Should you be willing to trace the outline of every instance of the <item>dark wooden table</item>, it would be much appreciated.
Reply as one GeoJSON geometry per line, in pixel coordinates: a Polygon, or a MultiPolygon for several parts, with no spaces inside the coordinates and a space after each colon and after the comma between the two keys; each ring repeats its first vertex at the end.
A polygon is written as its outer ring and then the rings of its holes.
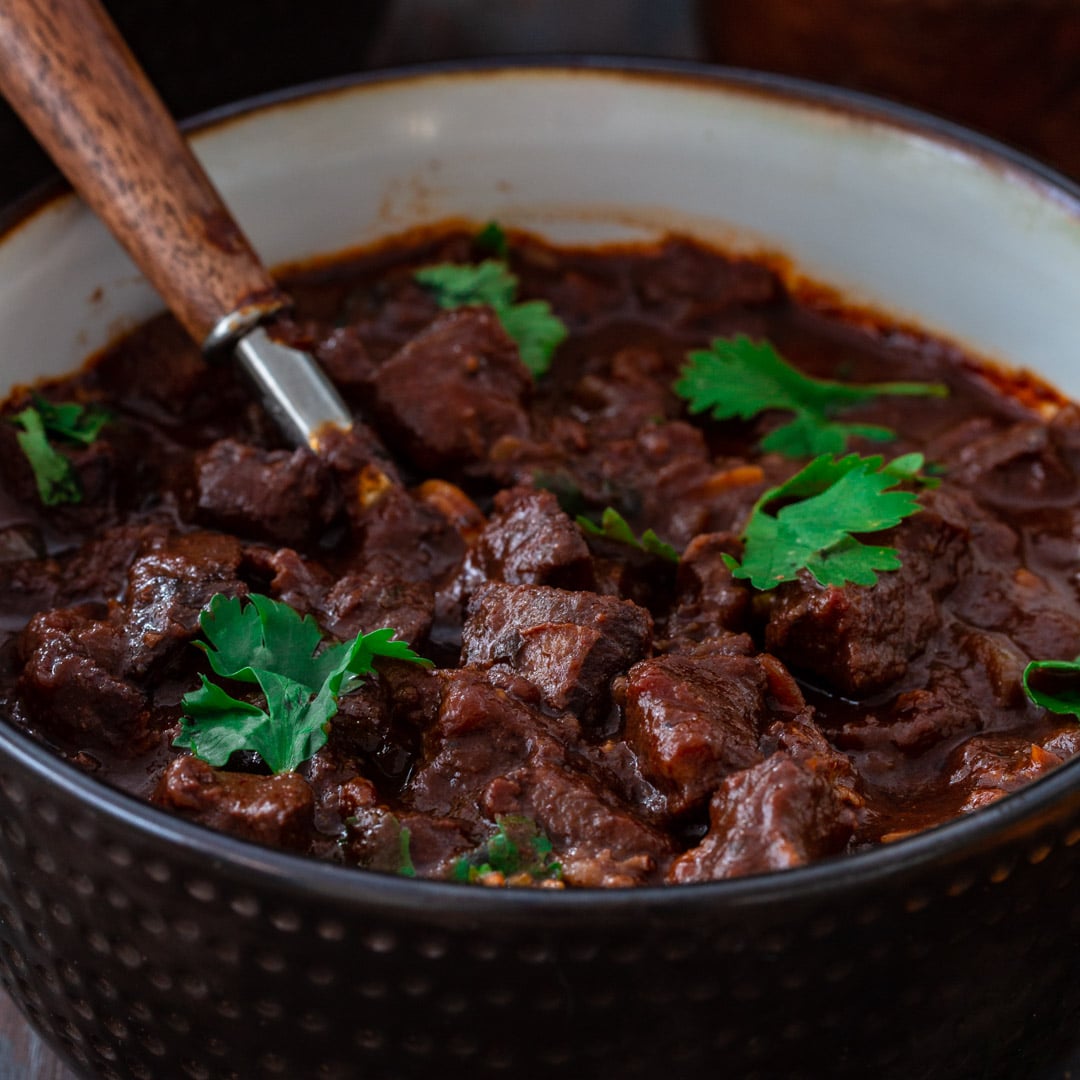
{"type": "Polygon", "coordinates": [[[0,990],[0,1080],[78,1080],[77,1076],[60,1061],[26,1022],[10,998],[0,990]]]}

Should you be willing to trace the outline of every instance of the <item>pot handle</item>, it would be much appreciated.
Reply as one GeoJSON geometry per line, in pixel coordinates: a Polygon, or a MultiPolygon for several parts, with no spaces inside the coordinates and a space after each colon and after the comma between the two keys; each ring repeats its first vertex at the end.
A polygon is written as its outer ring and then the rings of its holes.
{"type": "Polygon", "coordinates": [[[194,339],[206,349],[229,344],[248,328],[288,304],[288,298],[274,283],[189,148],[166,109],[98,0],[0,0],[0,90],[92,209],[101,217],[194,339]]]}

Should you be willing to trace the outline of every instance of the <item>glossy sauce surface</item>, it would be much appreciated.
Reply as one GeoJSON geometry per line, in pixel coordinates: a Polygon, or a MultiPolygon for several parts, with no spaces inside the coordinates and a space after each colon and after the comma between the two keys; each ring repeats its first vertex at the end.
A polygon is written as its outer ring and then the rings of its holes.
{"type": "Polygon", "coordinates": [[[3,425],[0,561],[4,714],[104,780],[214,828],[361,867],[400,873],[403,850],[420,876],[447,877],[482,850],[500,821],[524,822],[551,841],[561,884],[592,887],[691,881],[774,870],[890,839],[972,810],[1041,775],[1080,749],[1075,718],[1051,716],[1026,700],[1019,679],[1027,661],[1080,654],[1078,578],[1080,419],[1068,403],[1045,421],[958,351],[915,334],[797,303],[767,266],[731,260],[677,237],[650,251],[564,252],[518,236],[508,257],[523,299],[547,299],[570,330],[546,376],[531,380],[490,310],[444,313],[411,276],[419,265],[485,258],[468,234],[423,237],[292,278],[297,314],[276,333],[314,352],[358,414],[357,431],[320,460],[288,451],[227,368],[209,369],[168,318],[149,323],[72,380],[46,388],[49,399],[104,402],[115,416],[93,447],[71,452],[86,494],[80,506],[41,508],[11,424],[3,425]],[[857,383],[914,380],[947,384],[947,398],[880,398],[843,416],[896,431],[889,444],[852,441],[859,453],[924,453],[943,483],[920,496],[921,512],[878,539],[896,546],[904,565],[872,587],[823,588],[807,576],[769,592],[753,592],[726,569],[756,498],[804,464],[759,451],[760,438],[784,419],[775,411],[744,422],[691,417],[671,389],[688,351],[735,332],[769,340],[790,363],[815,376],[857,383]],[[340,706],[327,745],[296,773],[272,778],[250,754],[216,771],[173,749],[183,695],[197,687],[201,655],[192,645],[199,612],[214,593],[266,593],[312,615],[334,639],[392,624],[437,670],[390,662],[340,706]],[[597,518],[608,505],[684,553],[679,566],[581,533],[575,514],[597,518]]]}

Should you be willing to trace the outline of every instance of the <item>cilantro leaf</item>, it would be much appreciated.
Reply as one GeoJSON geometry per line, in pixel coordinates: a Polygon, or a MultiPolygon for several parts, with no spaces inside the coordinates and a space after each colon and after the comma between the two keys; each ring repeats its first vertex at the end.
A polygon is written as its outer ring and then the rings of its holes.
{"type": "Polygon", "coordinates": [[[592,536],[603,537],[632,547],[670,562],[679,563],[679,554],[673,546],[661,540],[652,529],[647,529],[640,538],[636,537],[629,525],[619,512],[611,507],[607,507],[603,512],[599,526],[586,516],[578,515],[575,520],[585,533],[592,536]]]}
{"type": "Polygon", "coordinates": [[[856,535],[889,529],[919,509],[914,492],[890,489],[900,483],[916,480],[923,461],[920,454],[907,454],[886,465],[880,456],[865,458],[853,453],[839,459],[828,453],[818,457],[783,484],[766,491],[756,503],[743,534],[745,545],[742,565],[728,555],[725,560],[737,578],[749,580],[756,589],[768,590],[783,582],[796,580],[799,569],[807,569],[822,585],[874,585],[879,571],[899,570],[901,562],[895,548],[869,545],[856,539],[856,535]],[[782,504],[774,514],[768,508],[777,502],[782,504]]]}
{"type": "Polygon", "coordinates": [[[40,415],[36,409],[28,408],[14,416],[14,422],[23,428],[16,438],[33,471],[40,499],[44,505],[52,506],[67,503],[77,503],[81,501],[83,492],[78,476],[69,459],[54,448],[49,441],[40,415]]]}
{"type": "Polygon", "coordinates": [[[1072,661],[1043,660],[1030,662],[1024,669],[1022,681],[1026,693],[1034,703],[1057,714],[1080,716],[1080,656],[1072,661]]]}
{"type": "Polygon", "coordinates": [[[475,265],[446,263],[422,268],[415,272],[414,279],[433,293],[441,308],[448,309],[471,305],[487,305],[497,309],[513,304],[518,284],[517,278],[502,260],[489,259],[475,265]]]}
{"type": "Polygon", "coordinates": [[[500,259],[505,259],[509,252],[509,243],[505,232],[496,220],[487,223],[476,235],[473,241],[476,247],[490,252],[500,259]]]}
{"type": "Polygon", "coordinates": [[[514,303],[519,281],[502,260],[490,259],[475,265],[440,264],[416,270],[414,279],[433,293],[441,308],[448,309],[472,305],[486,305],[494,310],[507,334],[517,343],[522,361],[535,378],[543,375],[548,369],[555,350],[567,336],[567,327],[552,311],[548,301],[537,300],[514,303]]]}
{"type": "Polygon", "coordinates": [[[412,878],[416,878],[416,872],[411,853],[411,830],[406,826],[401,826],[399,834],[399,857],[397,873],[401,876],[412,878]]]}
{"type": "Polygon", "coordinates": [[[53,403],[35,394],[32,404],[13,417],[13,422],[23,429],[16,438],[33,471],[39,496],[44,505],[74,504],[81,501],[83,494],[81,482],[69,459],[52,445],[49,435],[84,445],[92,444],[111,417],[106,410],[73,402],[53,403]]]}
{"type": "Polygon", "coordinates": [[[514,304],[503,308],[496,308],[496,312],[507,334],[518,344],[521,361],[536,378],[546,373],[556,349],[567,338],[567,327],[552,311],[548,301],[534,300],[514,304]]]}
{"type": "Polygon", "coordinates": [[[913,382],[888,382],[861,386],[809,377],[785,361],[769,342],[755,342],[744,335],[715,339],[709,350],[691,351],[673,391],[687,402],[691,414],[707,412],[715,419],[750,419],[769,409],[794,412],[793,419],[765,436],[761,448],[791,457],[842,453],[852,435],[882,441],[895,437],[890,429],[876,425],[839,423],[830,418],[837,412],[882,395],[943,396],[948,392],[944,385],[913,382]]]}
{"type": "Polygon", "coordinates": [[[102,429],[113,417],[108,410],[92,405],[88,406],[73,402],[51,402],[34,393],[33,406],[40,415],[45,428],[49,433],[87,446],[95,441],[102,429]]]}
{"type": "Polygon", "coordinates": [[[553,856],[551,841],[540,831],[535,822],[523,815],[498,816],[496,830],[485,842],[472,852],[457,859],[450,874],[453,880],[474,884],[523,884],[529,881],[561,880],[562,866],[553,856]]]}
{"type": "Polygon", "coordinates": [[[274,774],[294,770],[326,743],[328,723],[337,712],[338,697],[359,687],[372,671],[375,656],[391,657],[431,666],[404,642],[391,640],[394,632],[390,627],[359,635],[351,642],[322,646],[322,634],[314,619],[267,597],[253,593],[246,601],[217,593],[199,619],[206,640],[195,642],[206,654],[214,674],[230,680],[257,685],[266,703],[265,708],[236,698],[201,675],[201,688],[183,696],[183,728],[173,745],[187,748],[211,766],[222,767],[236,750],[256,751],[274,774]]]}

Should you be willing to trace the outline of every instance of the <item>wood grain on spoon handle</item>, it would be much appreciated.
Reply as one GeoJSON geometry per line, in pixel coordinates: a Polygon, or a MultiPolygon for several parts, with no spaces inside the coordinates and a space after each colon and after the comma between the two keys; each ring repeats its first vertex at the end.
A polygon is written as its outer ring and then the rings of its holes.
{"type": "Polygon", "coordinates": [[[238,310],[275,308],[287,300],[276,287],[221,200],[98,0],[0,0],[0,89],[79,192],[114,233],[196,341],[203,344],[221,319],[238,310]]]}

